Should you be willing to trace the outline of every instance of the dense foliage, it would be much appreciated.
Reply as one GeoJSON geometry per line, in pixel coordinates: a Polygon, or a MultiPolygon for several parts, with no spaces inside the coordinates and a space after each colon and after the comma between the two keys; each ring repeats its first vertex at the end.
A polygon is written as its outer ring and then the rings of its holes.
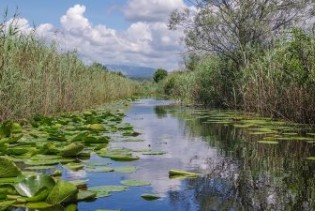
{"type": "Polygon", "coordinates": [[[172,14],[170,24],[171,28],[181,27],[185,29],[186,35],[186,44],[191,51],[186,58],[186,70],[170,75],[164,82],[164,92],[175,97],[182,102],[215,106],[219,107],[236,108],[257,112],[264,115],[307,123],[314,123],[315,93],[314,63],[315,59],[315,36],[312,31],[310,22],[306,18],[311,17],[312,3],[305,1],[272,1],[250,0],[240,1],[222,1],[221,5],[213,1],[199,1],[197,13],[192,15],[187,11],[182,12],[176,11],[172,14]],[[287,15],[281,20],[281,16],[286,11],[287,15]]]}
{"type": "Polygon", "coordinates": [[[168,73],[166,70],[159,68],[159,70],[158,68],[154,74],[153,78],[156,83],[157,83],[162,80],[166,77],[167,77],[168,73]]]}

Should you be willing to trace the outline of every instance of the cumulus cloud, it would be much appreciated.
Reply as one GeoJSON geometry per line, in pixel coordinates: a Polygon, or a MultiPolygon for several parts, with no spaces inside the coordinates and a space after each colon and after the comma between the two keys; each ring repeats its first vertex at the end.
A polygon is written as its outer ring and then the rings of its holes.
{"type": "Polygon", "coordinates": [[[144,0],[129,0],[123,11],[125,16],[127,20],[134,22],[142,21],[143,22],[162,22],[167,21],[169,16],[172,11],[176,9],[185,7],[185,5],[182,0],[150,0],[152,1],[144,0]]]}
{"type": "MultiPolygon", "coordinates": [[[[177,68],[180,58],[180,54],[183,50],[183,46],[180,41],[182,36],[182,32],[170,31],[167,28],[167,23],[159,21],[153,22],[138,21],[131,24],[126,30],[120,31],[110,28],[104,25],[93,25],[88,19],[85,14],[87,8],[83,5],[73,5],[60,19],[61,27],[58,28],[48,23],[39,25],[36,29],[36,35],[41,38],[49,42],[54,42],[59,44],[62,51],[67,51],[76,49],[78,53],[85,62],[97,62],[105,64],[114,64],[137,65],[154,67],[156,68],[161,67],[170,70],[177,68]]],[[[154,4],[161,4],[163,7],[155,11],[168,11],[176,6],[174,3],[170,3],[171,6],[165,4],[166,1],[157,0],[151,2],[154,4]]],[[[19,23],[25,31],[32,29],[26,19],[21,19],[19,23]]],[[[143,4],[148,1],[139,1],[143,4]]],[[[176,1],[181,6],[181,1],[176,1]]],[[[153,10],[149,7],[148,11],[153,10]]]]}

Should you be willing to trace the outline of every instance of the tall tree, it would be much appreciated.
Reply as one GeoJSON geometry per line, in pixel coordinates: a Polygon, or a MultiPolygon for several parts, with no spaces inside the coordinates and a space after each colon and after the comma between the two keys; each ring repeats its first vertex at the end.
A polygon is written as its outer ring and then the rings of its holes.
{"type": "Polygon", "coordinates": [[[194,14],[189,10],[176,10],[170,15],[169,28],[172,29],[183,28],[185,33],[185,40],[187,45],[191,50],[195,50],[209,52],[214,52],[233,60],[239,68],[245,64],[250,57],[250,51],[247,51],[246,49],[263,45],[264,47],[269,45],[274,37],[280,34],[280,32],[290,27],[294,24],[307,19],[310,15],[313,8],[313,4],[311,0],[190,0],[189,2],[194,3],[195,7],[194,14]]]}

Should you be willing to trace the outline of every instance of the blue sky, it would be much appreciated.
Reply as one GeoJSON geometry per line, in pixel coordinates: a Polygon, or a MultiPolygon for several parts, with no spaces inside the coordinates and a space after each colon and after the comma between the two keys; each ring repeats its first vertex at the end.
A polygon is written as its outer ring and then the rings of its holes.
{"type": "Polygon", "coordinates": [[[109,27],[120,29],[127,28],[129,23],[124,18],[122,11],[122,7],[126,4],[127,0],[87,0],[83,1],[67,0],[1,0],[3,5],[2,9],[8,8],[11,14],[18,8],[20,16],[26,18],[32,23],[34,22],[37,25],[45,23],[51,23],[56,26],[60,27],[60,22],[59,20],[62,15],[64,15],[69,8],[77,4],[86,5],[88,8],[85,15],[94,24],[105,24],[109,27]]]}
{"type": "Polygon", "coordinates": [[[99,62],[105,64],[118,64],[148,66],[156,68],[161,67],[169,70],[178,69],[181,59],[181,55],[185,50],[182,41],[183,33],[179,31],[169,31],[167,28],[169,13],[175,9],[182,9],[188,6],[181,0],[83,0],[79,1],[69,0],[1,0],[2,13],[7,6],[11,15],[18,6],[19,18],[18,23],[25,33],[30,32],[34,23],[37,29],[36,34],[40,39],[50,42],[54,41],[58,43],[63,51],[76,49],[84,61],[89,62],[99,62]]]}

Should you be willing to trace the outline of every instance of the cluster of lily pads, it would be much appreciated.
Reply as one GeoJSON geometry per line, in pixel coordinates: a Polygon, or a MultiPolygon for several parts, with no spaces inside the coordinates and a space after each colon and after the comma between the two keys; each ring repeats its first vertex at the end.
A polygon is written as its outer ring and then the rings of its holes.
{"type": "Polygon", "coordinates": [[[269,118],[258,117],[250,114],[246,115],[241,113],[235,112],[212,112],[209,114],[202,114],[199,118],[205,119],[204,124],[222,124],[226,126],[232,126],[236,128],[241,128],[246,129],[250,135],[258,136],[262,139],[256,141],[261,144],[275,145],[279,143],[279,141],[305,141],[311,144],[315,143],[315,133],[311,133],[314,129],[310,125],[306,125],[289,122],[284,121],[276,120],[269,118]]]}
{"type": "MultiPolygon", "coordinates": [[[[121,137],[132,138],[138,135],[130,124],[122,123],[124,115],[121,111],[114,112],[93,110],[79,114],[65,114],[58,117],[35,116],[30,122],[24,122],[23,128],[19,123],[8,121],[0,124],[0,210],[10,209],[12,207],[22,207],[34,209],[55,210],[76,210],[76,202],[84,200],[90,200],[100,197],[109,196],[111,192],[127,190],[129,186],[149,185],[149,183],[135,180],[129,180],[121,181],[121,186],[104,186],[94,187],[87,189],[85,181],[65,181],[60,178],[62,172],[58,170],[48,175],[41,174],[37,170],[45,170],[55,168],[61,164],[63,168],[67,168],[73,170],[78,170],[84,168],[88,171],[95,172],[109,172],[114,171],[122,173],[129,173],[133,172],[137,169],[132,166],[113,168],[84,163],[85,159],[90,157],[90,153],[96,153],[100,156],[119,161],[131,161],[139,159],[139,156],[134,156],[131,150],[125,149],[110,149],[108,146],[112,134],[120,135],[121,137]]],[[[141,152],[144,154],[162,154],[165,152],[156,152],[149,150],[141,152]]],[[[151,199],[157,196],[150,194],[143,194],[143,198],[151,199]]]]}

